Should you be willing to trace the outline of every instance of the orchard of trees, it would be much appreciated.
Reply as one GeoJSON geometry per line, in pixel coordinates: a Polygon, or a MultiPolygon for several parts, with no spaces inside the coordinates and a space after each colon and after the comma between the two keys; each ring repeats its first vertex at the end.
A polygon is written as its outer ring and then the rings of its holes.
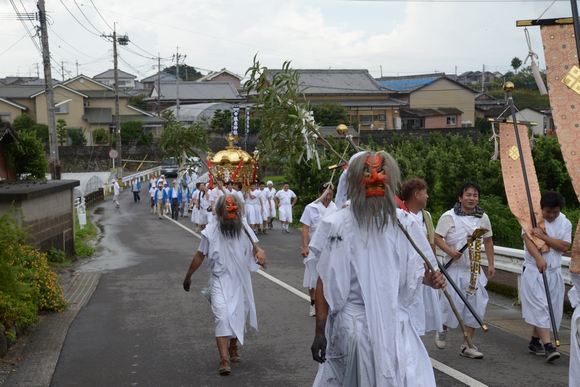
{"type": "MultiPolygon", "coordinates": [[[[395,157],[400,166],[403,180],[415,177],[423,178],[428,184],[429,197],[427,210],[431,212],[435,223],[442,214],[453,206],[457,200],[457,189],[464,181],[476,181],[482,188],[480,204],[489,215],[493,228],[495,245],[523,249],[520,226],[509,210],[505,193],[500,162],[491,160],[494,150],[493,142],[488,141],[488,137],[481,136],[476,144],[470,139],[452,135],[443,136],[435,131],[427,141],[417,138],[401,135],[395,137],[392,144],[387,143],[379,144],[371,142],[365,145],[372,149],[384,149],[395,157]]],[[[552,190],[561,192],[567,201],[564,211],[575,228],[580,214],[578,200],[575,194],[555,136],[538,137],[532,152],[541,192],[552,190]]],[[[338,157],[330,152],[321,153],[321,170],[312,159],[309,163],[292,161],[285,171],[285,176],[300,199],[296,207],[296,213],[301,213],[305,205],[316,199],[316,194],[318,185],[329,180],[332,173],[327,167],[338,162],[338,157]]],[[[342,155],[347,142],[336,143],[330,140],[334,147],[342,155]]],[[[347,160],[354,152],[349,148],[345,157],[347,160]]],[[[336,186],[340,171],[335,174],[333,182],[336,186]]]]}

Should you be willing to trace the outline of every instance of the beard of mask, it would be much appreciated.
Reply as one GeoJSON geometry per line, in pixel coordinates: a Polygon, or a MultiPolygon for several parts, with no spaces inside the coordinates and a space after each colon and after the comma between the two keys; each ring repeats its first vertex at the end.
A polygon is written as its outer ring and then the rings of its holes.
{"type": "Polygon", "coordinates": [[[217,199],[215,210],[218,215],[217,219],[218,221],[221,233],[226,237],[238,238],[240,234],[242,226],[241,204],[238,197],[234,195],[223,195],[217,199]],[[235,219],[232,219],[232,213],[228,212],[228,207],[231,207],[232,202],[237,208],[235,219]]]}
{"type": "Polygon", "coordinates": [[[397,192],[396,188],[400,185],[401,179],[398,164],[392,156],[384,151],[378,152],[365,152],[350,162],[347,171],[347,175],[348,189],[347,194],[351,201],[350,208],[360,228],[367,230],[374,228],[382,230],[386,227],[390,220],[396,218],[396,211],[397,205],[395,200],[395,196],[397,192]],[[384,185],[384,196],[371,196],[367,197],[367,186],[365,183],[365,176],[369,175],[368,165],[366,165],[367,157],[370,157],[370,165],[377,164],[373,161],[378,160],[375,156],[382,158],[380,165],[375,165],[375,168],[384,170],[386,174],[386,180],[389,183],[384,185]]]}

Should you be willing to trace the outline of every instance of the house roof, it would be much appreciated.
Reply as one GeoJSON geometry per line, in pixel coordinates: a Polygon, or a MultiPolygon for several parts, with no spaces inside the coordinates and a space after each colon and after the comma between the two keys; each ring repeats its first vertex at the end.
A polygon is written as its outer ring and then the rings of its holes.
{"type": "Polygon", "coordinates": [[[435,73],[433,74],[425,74],[409,76],[395,77],[382,77],[377,79],[378,84],[382,86],[396,91],[399,93],[410,93],[432,84],[441,79],[446,79],[464,88],[476,93],[474,89],[447,76],[443,73],[435,73]]]}
{"type": "Polygon", "coordinates": [[[447,108],[401,108],[401,116],[413,116],[422,117],[437,116],[458,115],[464,112],[456,108],[451,108],[445,107],[447,108]]]}
{"type": "Polygon", "coordinates": [[[0,97],[10,99],[23,99],[30,98],[34,95],[44,90],[44,87],[36,86],[2,86],[0,89],[0,97]]]}
{"type": "MultiPolygon", "coordinates": [[[[96,125],[107,125],[114,124],[114,119],[111,108],[95,108],[85,107],[84,112],[85,113],[83,119],[87,121],[89,124],[96,125]]],[[[137,112],[134,114],[130,114],[120,115],[120,119],[121,123],[129,121],[142,121],[146,125],[158,125],[168,122],[164,119],[130,106],[129,107],[137,112]]]]}
{"type": "MultiPolygon", "coordinates": [[[[160,76],[161,82],[175,81],[177,77],[174,75],[169,73],[163,72],[161,72],[160,76]]],[[[156,73],[143,79],[139,82],[144,83],[157,82],[158,78],[158,74],[156,73]]]]}
{"type": "Polygon", "coordinates": [[[227,74],[237,78],[241,81],[244,77],[238,75],[224,68],[220,71],[216,72],[211,72],[208,74],[196,80],[198,82],[209,81],[222,74],[227,74]]]}
{"type": "MultiPolygon", "coordinates": [[[[231,110],[232,104],[220,102],[213,103],[202,103],[194,104],[180,105],[179,121],[184,122],[191,122],[195,123],[199,122],[201,118],[206,118],[210,119],[214,116],[215,111],[219,109],[223,111],[226,110],[231,110]]],[[[175,115],[176,106],[171,106],[164,110],[172,111],[175,115]]]]}
{"type": "Polygon", "coordinates": [[[22,110],[28,110],[28,108],[27,107],[14,102],[7,99],[3,98],[0,97],[0,101],[1,101],[5,103],[18,108],[22,110]]]}
{"type": "MultiPolygon", "coordinates": [[[[382,98],[384,99],[360,100],[335,100],[339,104],[349,108],[369,108],[371,107],[376,108],[389,107],[398,108],[403,106],[407,106],[410,104],[408,102],[393,98],[382,98]]],[[[322,100],[315,100],[313,101],[309,101],[311,105],[315,105],[320,104],[327,102],[322,100]]]]}
{"type": "MultiPolygon", "coordinates": [[[[381,87],[368,72],[368,70],[347,70],[333,69],[315,70],[308,69],[304,70],[298,70],[301,84],[306,87],[305,94],[358,94],[379,93],[386,94],[390,91],[381,87]]],[[[269,80],[272,80],[274,75],[284,70],[278,69],[269,69],[267,76],[269,80]]]]}
{"type": "Polygon", "coordinates": [[[5,137],[8,136],[7,138],[11,137],[13,140],[18,141],[19,140],[17,135],[14,131],[9,125],[8,123],[2,123],[4,124],[0,124],[0,142],[2,142],[5,137]]]}
{"type": "MultiPolygon", "coordinates": [[[[233,101],[242,101],[244,99],[230,82],[179,82],[179,100],[216,101],[226,100],[233,101]]],[[[161,83],[161,100],[175,100],[177,97],[177,85],[174,83],[161,83]]],[[[150,97],[143,100],[156,100],[156,92],[158,85],[156,85],[150,97]]]]}
{"type": "MultiPolygon", "coordinates": [[[[110,69],[94,76],[93,79],[113,79],[114,77],[114,69],[110,69]]],[[[118,78],[121,79],[136,79],[137,77],[129,73],[125,72],[121,70],[117,70],[118,72],[118,78]]]]}
{"type": "MultiPolygon", "coordinates": [[[[84,90],[82,91],[75,90],[68,87],[63,84],[58,84],[54,86],[53,85],[53,90],[57,88],[63,88],[69,91],[77,94],[85,98],[88,98],[88,96],[86,95],[84,90]]],[[[42,90],[30,96],[30,98],[33,98],[45,93],[45,91],[43,87],[42,90]]]]}

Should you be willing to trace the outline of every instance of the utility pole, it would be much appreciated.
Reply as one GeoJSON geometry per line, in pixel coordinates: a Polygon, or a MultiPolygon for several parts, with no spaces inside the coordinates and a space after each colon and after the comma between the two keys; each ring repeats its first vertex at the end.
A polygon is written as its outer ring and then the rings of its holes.
{"type": "MultiPolygon", "coordinates": [[[[181,56],[178,51],[178,46],[177,48],[177,52],[175,56],[176,60],[176,112],[176,120],[179,120],[180,111],[179,100],[179,84],[180,80],[179,73],[179,61],[181,57],[181,56]]],[[[183,59],[187,58],[184,54],[183,59]]]]}
{"type": "Polygon", "coordinates": [[[39,65],[37,61],[36,64],[35,62],[36,68],[37,78],[41,79],[40,78],[39,69],[39,65]]]}
{"type": "Polygon", "coordinates": [[[47,109],[47,123],[49,130],[50,164],[51,175],[53,180],[60,180],[61,176],[61,168],[59,160],[58,146],[56,128],[54,94],[52,86],[52,82],[50,56],[49,45],[47,31],[47,24],[45,6],[44,0],[39,0],[38,5],[41,37],[43,62],[44,67],[45,87],[45,94],[47,109]]]}
{"type": "Polygon", "coordinates": [[[64,65],[64,61],[61,61],[61,71],[63,83],[65,80],[65,76],[64,65]]]}
{"type": "Polygon", "coordinates": [[[158,69],[157,78],[157,115],[160,116],[161,106],[160,107],[161,87],[161,73],[160,68],[161,64],[160,63],[160,58],[159,52],[157,57],[158,61],[158,66],[157,64],[158,69]]]}
{"type": "Polygon", "coordinates": [[[121,45],[128,45],[129,39],[127,35],[117,37],[116,30],[116,22],[114,25],[114,30],[112,35],[104,36],[113,39],[114,70],[114,82],[115,106],[115,124],[116,144],[115,149],[117,150],[119,162],[117,169],[117,179],[122,179],[123,172],[121,151],[122,147],[120,129],[121,129],[120,116],[119,100],[118,81],[118,71],[117,48],[117,42],[121,45]]]}
{"type": "Polygon", "coordinates": [[[79,74],[79,67],[78,60],[76,60],[76,74],[77,78],[79,74]]]}

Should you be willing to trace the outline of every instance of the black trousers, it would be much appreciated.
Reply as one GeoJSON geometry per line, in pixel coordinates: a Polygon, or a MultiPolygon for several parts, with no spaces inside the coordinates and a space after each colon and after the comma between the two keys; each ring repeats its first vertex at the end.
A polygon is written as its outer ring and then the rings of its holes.
{"type": "Polygon", "coordinates": [[[178,207],[179,207],[177,198],[172,198],[171,203],[171,207],[172,219],[173,219],[177,220],[179,215],[178,207]]]}

